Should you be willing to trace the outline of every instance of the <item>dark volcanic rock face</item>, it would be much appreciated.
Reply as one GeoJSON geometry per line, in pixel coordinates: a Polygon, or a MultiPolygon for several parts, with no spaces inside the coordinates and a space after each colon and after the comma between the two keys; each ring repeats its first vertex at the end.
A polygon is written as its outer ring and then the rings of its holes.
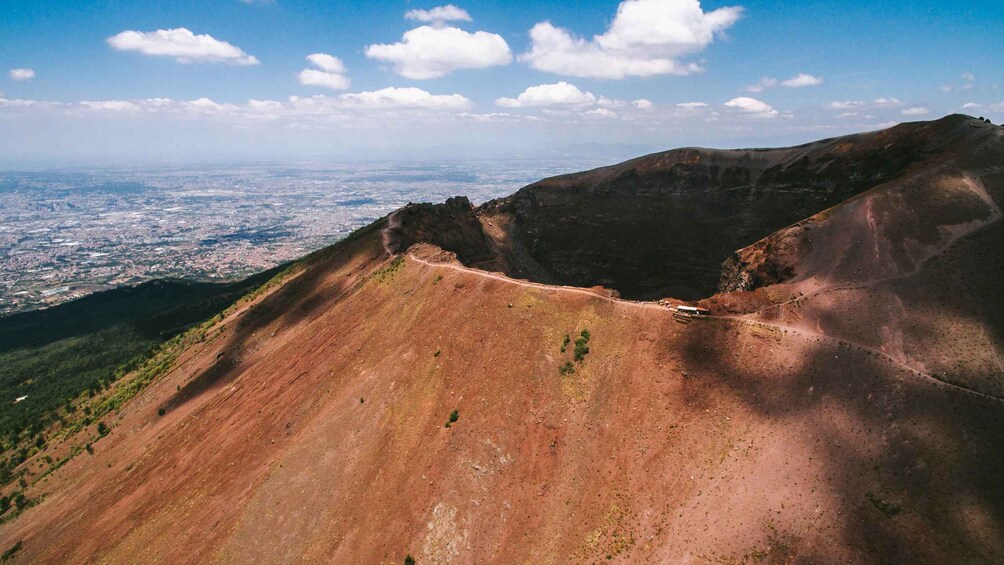
{"type": "MultiPolygon", "coordinates": [[[[508,260],[504,269],[512,275],[578,286],[601,285],[615,289],[627,298],[650,299],[668,296],[694,300],[717,292],[724,262],[738,249],[871,188],[902,176],[915,163],[937,161],[956,136],[949,130],[966,118],[956,115],[937,122],[906,124],[889,130],[821,141],[793,148],[765,150],[730,150],[682,149],[643,157],[610,167],[539,181],[506,198],[479,207],[478,213],[508,226],[508,237],[519,241],[528,256],[549,275],[542,277],[515,260],[508,260]]],[[[791,273],[772,273],[773,278],[782,279],[791,273]]]]}
{"type": "Polygon", "coordinates": [[[422,242],[436,245],[446,250],[454,252],[459,260],[467,264],[475,264],[491,259],[493,254],[471,203],[467,197],[460,196],[451,198],[442,204],[409,204],[394,214],[397,216],[391,219],[399,226],[391,230],[394,238],[391,244],[399,251],[403,251],[413,244],[422,242]]]}
{"type": "Polygon", "coordinates": [[[970,118],[951,115],[939,121],[904,124],[887,130],[824,140],[792,148],[736,150],[682,149],[650,155],[609,167],[546,179],[525,187],[513,195],[472,208],[466,199],[452,198],[444,205],[410,205],[400,212],[400,250],[420,240],[441,246],[470,266],[503,271],[512,276],[547,283],[588,287],[602,284],[631,299],[675,298],[693,300],[713,295],[722,283],[726,290],[751,288],[785,280],[795,273],[790,269],[766,269],[753,275],[745,271],[736,251],[865,191],[903,177],[916,167],[932,168],[971,144],[970,118]]]}

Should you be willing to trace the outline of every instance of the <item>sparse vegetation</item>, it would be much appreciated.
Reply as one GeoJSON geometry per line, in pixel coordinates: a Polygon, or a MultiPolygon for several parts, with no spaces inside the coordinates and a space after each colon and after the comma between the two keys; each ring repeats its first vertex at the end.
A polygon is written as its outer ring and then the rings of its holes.
{"type": "Polygon", "coordinates": [[[434,353],[434,357],[438,358],[441,354],[441,351],[438,347],[434,353]]]}
{"type": "Polygon", "coordinates": [[[403,255],[397,255],[388,266],[373,273],[373,278],[380,282],[388,282],[393,279],[393,277],[400,269],[404,263],[405,259],[403,255]]]}
{"type": "Polygon", "coordinates": [[[416,562],[414,558],[409,554],[405,557],[404,561],[404,565],[415,565],[416,562]]]}
{"type": "Polygon", "coordinates": [[[565,353],[567,349],[567,347],[571,341],[570,335],[566,334],[563,339],[562,344],[560,348],[560,353],[565,353]]]}
{"type": "Polygon", "coordinates": [[[880,511],[888,517],[894,517],[902,511],[900,506],[889,502],[882,499],[870,492],[865,495],[871,503],[880,511]]]}
{"type": "Polygon", "coordinates": [[[571,361],[566,361],[565,364],[559,367],[559,372],[562,376],[566,376],[575,373],[575,368],[571,361]]]}
{"type": "Polygon", "coordinates": [[[107,426],[106,426],[104,422],[99,422],[97,427],[97,431],[100,437],[101,436],[106,436],[109,432],[109,430],[107,426]]]}
{"type": "Polygon", "coordinates": [[[8,562],[19,552],[24,542],[20,540],[11,547],[4,551],[2,555],[0,555],[0,563],[8,562]]]}
{"type": "Polygon", "coordinates": [[[442,275],[438,275],[434,278],[433,283],[434,284],[438,284],[443,278],[443,276],[442,275]]]}
{"type": "Polygon", "coordinates": [[[164,408],[159,408],[158,411],[158,416],[164,416],[166,412],[164,408]]]}
{"type": "MultiPolygon", "coordinates": [[[[163,344],[177,338],[193,323],[219,311],[275,273],[276,269],[234,284],[214,284],[173,281],[155,281],[128,289],[119,289],[97,294],[52,308],[0,318],[0,401],[27,395],[26,400],[0,412],[0,485],[9,483],[17,477],[15,470],[51,439],[85,428],[135,393],[119,396],[122,378],[144,366],[162,350],[163,344]],[[118,397],[115,403],[105,406],[98,404],[110,394],[118,397]]],[[[220,314],[211,319],[219,322],[220,314]]]]}
{"type": "Polygon", "coordinates": [[[455,409],[450,413],[448,421],[444,424],[446,428],[450,428],[452,424],[457,422],[459,418],[459,411],[455,409]]]}
{"type": "Polygon", "coordinates": [[[585,357],[590,351],[588,344],[591,336],[588,329],[583,329],[579,337],[575,341],[575,345],[573,353],[575,361],[582,363],[584,361],[585,357]]]}

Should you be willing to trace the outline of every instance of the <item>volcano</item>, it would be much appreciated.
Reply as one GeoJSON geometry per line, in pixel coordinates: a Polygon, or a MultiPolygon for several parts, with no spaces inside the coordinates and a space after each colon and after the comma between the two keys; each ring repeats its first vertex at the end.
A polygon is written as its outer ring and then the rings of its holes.
{"type": "Polygon", "coordinates": [[[410,204],[335,245],[306,257],[236,304],[169,343],[143,365],[80,405],[89,409],[56,425],[18,471],[30,504],[0,525],[0,545],[19,563],[339,562],[346,563],[486,563],[1003,562],[1004,549],[1004,304],[999,295],[1004,273],[1004,128],[956,115],[784,149],[681,149],[638,158],[615,166],[547,179],[477,207],[461,196],[440,204],[410,204]],[[675,316],[672,305],[707,307],[710,316],[675,316]]]}

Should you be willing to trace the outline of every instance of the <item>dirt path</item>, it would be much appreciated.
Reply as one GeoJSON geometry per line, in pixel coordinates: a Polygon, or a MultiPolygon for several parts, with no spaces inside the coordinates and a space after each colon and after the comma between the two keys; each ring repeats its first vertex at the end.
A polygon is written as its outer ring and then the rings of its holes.
{"type": "Polygon", "coordinates": [[[387,224],[381,231],[382,240],[384,251],[389,255],[395,255],[390,248],[391,239],[390,231],[398,228],[401,226],[400,209],[393,212],[387,216],[387,224]]]}
{"type": "Polygon", "coordinates": [[[835,291],[867,288],[888,282],[908,278],[922,271],[924,266],[930,261],[940,256],[953,247],[958,241],[975,233],[1001,220],[1003,215],[1000,208],[987,191],[981,181],[982,177],[992,174],[1004,172],[1004,167],[994,167],[970,173],[963,172],[963,181],[973,193],[987,204],[991,211],[991,215],[987,220],[977,223],[969,229],[952,235],[942,246],[931,252],[921,259],[911,271],[895,275],[851,283],[840,283],[822,287],[792,299],[765,307],[748,314],[755,315],[776,308],[781,308],[796,301],[817,296],[835,291]]]}
{"type": "MultiPolygon", "coordinates": [[[[522,287],[558,293],[583,295],[627,307],[657,310],[667,314],[674,313],[668,308],[653,302],[640,302],[611,297],[589,289],[559,285],[551,285],[515,279],[502,275],[464,266],[430,261],[415,256],[409,253],[406,258],[419,264],[434,268],[451,270],[522,287]]],[[[727,316],[718,315],[705,317],[701,320],[718,321],[732,321],[750,325],[756,325],[784,330],[808,337],[816,337],[878,354],[882,357],[937,386],[941,386],[995,401],[1002,402],[1004,398],[980,392],[942,380],[933,375],[920,371],[882,351],[867,345],[792,326],[756,320],[749,317],[754,315],[760,311],[741,316],[727,316]]],[[[803,298],[839,288],[851,288],[864,287],[888,280],[905,277],[914,273],[849,285],[839,285],[801,297],[803,298]]],[[[388,224],[383,233],[385,248],[390,256],[395,255],[389,251],[389,230],[401,225],[395,211],[388,218],[388,224]]],[[[977,230],[1001,219],[1000,210],[994,206],[995,214],[993,219],[982,225],[977,230]]],[[[969,235],[975,230],[971,230],[964,235],[969,235]]],[[[771,307],[780,307],[781,303],[771,307]]],[[[959,238],[953,238],[952,243],[959,238]]]]}

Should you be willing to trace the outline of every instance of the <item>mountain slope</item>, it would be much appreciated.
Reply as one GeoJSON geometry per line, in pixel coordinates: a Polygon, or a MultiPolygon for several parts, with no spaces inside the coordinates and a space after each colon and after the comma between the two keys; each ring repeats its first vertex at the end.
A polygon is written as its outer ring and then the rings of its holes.
{"type": "MultiPolygon", "coordinates": [[[[112,433],[93,443],[94,455],[81,454],[28,488],[45,499],[0,527],[0,549],[21,544],[15,562],[400,562],[410,553],[421,563],[525,562],[999,562],[1004,559],[1003,404],[992,374],[965,382],[949,381],[916,358],[882,346],[865,329],[923,345],[964,327],[968,335],[1001,336],[991,281],[1003,180],[986,162],[1004,163],[998,130],[978,130],[953,117],[936,139],[946,150],[896,183],[881,183],[813,219],[812,248],[804,246],[795,225],[741,251],[729,270],[737,281],[765,280],[758,266],[774,260],[784,279],[710,297],[715,316],[682,324],[659,304],[619,300],[605,290],[549,286],[470,268],[439,246],[458,246],[467,262],[539,261],[530,249],[506,255],[496,206],[475,209],[464,203],[402,210],[355,238],[317,255],[276,286],[229,312],[180,354],[175,364],[108,420],[112,433]],[[933,232],[911,256],[889,251],[879,262],[812,259],[812,252],[850,258],[841,246],[866,209],[882,210],[880,250],[933,232]],[[836,283],[865,285],[876,304],[905,303],[924,315],[925,326],[896,315],[894,328],[872,303],[816,299],[810,293],[836,283]],[[968,308],[969,295],[941,291],[934,281],[972,276],[967,290],[991,312],[968,308]],[[922,201],[892,206],[912,186],[922,201]],[[923,212],[933,194],[945,218],[923,212]],[[805,299],[797,312],[782,302],[805,299]]],[[[949,362],[968,366],[968,352],[947,347],[936,349],[949,362]]],[[[875,144],[869,158],[882,164],[883,144],[875,144]]],[[[988,351],[1000,358],[1000,342],[987,338],[988,351]]]]}

